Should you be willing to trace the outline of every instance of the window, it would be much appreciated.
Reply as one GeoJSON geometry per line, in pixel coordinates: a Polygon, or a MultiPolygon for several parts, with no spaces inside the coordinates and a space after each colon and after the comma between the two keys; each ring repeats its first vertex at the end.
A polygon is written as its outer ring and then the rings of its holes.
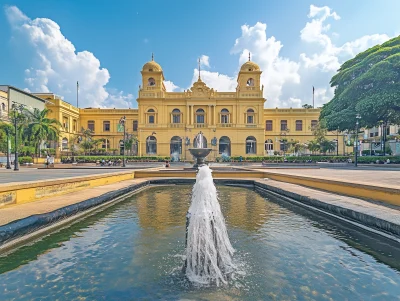
{"type": "Polygon", "coordinates": [[[155,123],[154,119],[154,115],[150,115],[149,118],[149,124],[154,124],[155,123]]]}
{"type": "Polygon", "coordinates": [[[155,86],[156,84],[156,82],[154,78],[149,78],[148,81],[148,86],[155,86]]]}
{"type": "Polygon", "coordinates": [[[254,86],[254,79],[253,78],[249,78],[247,81],[247,86],[252,86],[250,87],[254,86]]]}
{"type": "Polygon", "coordinates": [[[374,137],[374,133],[372,132],[370,132],[369,135],[369,137],[374,137]]]}
{"type": "Polygon", "coordinates": [[[154,109],[150,109],[147,111],[148,115],[148,123],[150,124],[154,124],[155,122],[155,111],[154,109]]]}
{"type": "Polygon", "coordinates": [[[156,154],[157,152],[157,141],[155,137],[153,136],[148,136],[146,140],[146,154],[156,154]]]}
{"type": "Polygon", "coordinates": [[[103,139],[102,146],[103,149],[109,149],[110,147],[110,141],[107,139],[103,139]]]}
{"type": "Polygon", "coordinates": [[[63,117],[63,127],[66,129],[68,129],[68,118],[67,117],[63,117]]]}
{"type": "Polygon", "coordinates": [[[138,131],[138,122],[139,121],[135,120],[133,122],[133,131],[138,131]]]}
{"type": "Polygon", "coordinates": [[[224,155],[230,156],[231,150],[231,145],[230,138],[226,136],[222,136],[219,140],[219,154],[226,154],[224,155]]]}
{"type": "Polygon", "coordinates": [[[254,122],[254,110],[252,109],[248,109],[247,112],[247,124],[253,124],[254,122]]]}
{"type": "Polygon", "coordinates": [[[280,150],[284,152],[287,151],[287,142],[284,140],[282,140],[280,144],[280,150]]]}
{"type": "Polygon", "coordinates": [[[151,113],[155,113],[154,109],[150,109],[146,112],[151,113]]]}
{"type": "Polygon", "coordinates": [[[246,138],[246,154],[256,154],[256,141],[255,137],[251,136],[250,136],[246,138]]]}
{"type": "Polygon", "coordinates": [[[62,141],[62,150],[68,150],[68,140],[67,138],[63,138],[62,141]]]}
{"type": "Polygon", "coordinates": [[[103,121],[103,131],[108,132],[110,131],[110,121],[103,121]]]}
{"type": "Polygon", "coordinates": [[[265,151],[272,151],[273,149],[273,141],[271,139],[267,139],[265,142],[265,151]]]}
{"type": "Polygon", "coordinates": [[[170,153],[172,158],[177,161],[179,160],[179,155],[182,154],[182,138],[179,137],[179,136],[175,136],[171,138],[170,145],[170,153]]]}
{"type": "Polygon", "coordinates": [[[75,120],[73,120],[73,131],[76,132],[77,128],[77,121],[75,120]]]}
{"type": "Polygon", "coordinates": [[[229,123],[229,110],[226,109],[222,109],[221,112],[221,123],[229,123]]]}
{"type": "Polygon", "coordinates": [[[202,109],[198,109],[196,112],[196,123],[201,124],[205,122],[205,111],[202,109]]]}
{"type": "Polygon", "coordinates": [[[181,118],[181,113],[179,109],[174,109],[172,112],[172,120],[173,118],[172,122],[174,123],[178,123],[177,124],[181,123],[180,116],[181,118]]]}
{"type": "Polygon", "coordinates": [[[287,129],[287,120],[281,120],[281,131],[286,131],[287,129]]]}
{"type": "Polygon", "coordinates": [[[88,121],[87,127],[90,131],[94,132],[95,130],[95,121],[88,121]]]}
{"type": "Polygon", "coordinates": [[[311,123],[311,127],[312,129],[316,127],[318,124],[318,120],[312,120],[311,123]]]}
{"type": "Polygon", "coordinates": [[[273,121],[271,120],[266,120],[266,131],[272,131],[273,129],[273,121]]]}
{"type": "Polygon", "coordinates": [[[296,120],[296,131],[302,131],[302,120],[296,120]]]}
{"type": "Polygon", "coordinates": [[[5,103],[2,103],[1,106],[1,110],[4,111],[6,110],[6,106],[5,103]]]}

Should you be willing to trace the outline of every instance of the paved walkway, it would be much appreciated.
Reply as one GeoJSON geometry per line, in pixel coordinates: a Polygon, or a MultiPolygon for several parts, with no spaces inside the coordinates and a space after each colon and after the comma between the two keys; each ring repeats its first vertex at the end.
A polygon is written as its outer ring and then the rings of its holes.
{"type": "MultiPolygon", "coordinates": [[[[400,226],[400,209],[397,207],[389,207],[366,201],[357,198],[340,195],[335,195],[337,194],[321,191],[294,184],[276,181],[269,179],[260,179],[256,182],[262,183],[286,191],[323,202],[323,203],[347,209],[351,211],[357,212],[395,224],[398,230],[400,226]]],[[[364,223],[364,220],[359,222],[364,223]]]]}
{"type": "Polygon", "coordinates": [[[374,170],[356,170],[334,169],[265,169],[257,169],[264,172],[268,172],[291,175],[308,177],[328,180],[367,185],[400,189],[400,171],[374,170]]]}
{"type": "Polygon", "coordinates": [[[131,180],[128,180],[121,182],[87,189],[63,195],[44,199],[44,200],[21,204],[10,205],[0,208],[0,226],[11,222],[17,220],[28,217],[32,215],[46,213],[73,204],[81,202],[86,200],[106,193],[112,191],[124,188],[134,184],[140,183],[146,181],[146,179],[135,179],[131,180]]]}

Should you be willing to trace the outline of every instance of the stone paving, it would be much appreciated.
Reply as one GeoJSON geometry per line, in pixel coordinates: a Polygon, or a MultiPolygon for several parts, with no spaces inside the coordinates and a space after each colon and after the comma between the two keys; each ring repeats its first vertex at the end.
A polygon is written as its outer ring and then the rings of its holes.
{"type": "Polygon", "coordinates": [[[146,179],[135,179],[131,180],[128,180],[121,182],[87,189],[59,196],[47,198],[43,200],[22,204],[10,205],[0,208],[0,226],[35,214],[47,213],[66,206],[84,201],[91,198],[104,194],[108,192],[124,188],[128,186],[146,181],[146,179]]]}
{"type": "Polygon", "coordinates": [[[400,171],[376,170],[357,170],[335,169],[257,169],[260,171],[299,176],[309,177],[314,178],[352,183],[375,186],[400,189],[400,171]]]}

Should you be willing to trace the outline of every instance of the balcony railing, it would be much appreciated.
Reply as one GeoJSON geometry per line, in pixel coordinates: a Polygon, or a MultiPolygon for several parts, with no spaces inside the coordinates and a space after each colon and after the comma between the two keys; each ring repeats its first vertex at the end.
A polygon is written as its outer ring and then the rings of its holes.
{"type": "Polygon", "coordinates": [[[184,126],[184,124],[180,123],[170,123],[169,126],[171,128],[183,128],[184,126]]]}
{"type": "Polygon", "coordinates": [[[194,126],[196,128],[204,128],[208,127],[208,125],[204,123],[195,123],[194,126]]]}
{"type": "Polygon", "coordinates": [[[219,123],[218,122],[217,127],[233,127],[233,124],[231,123],[219,123]]]}

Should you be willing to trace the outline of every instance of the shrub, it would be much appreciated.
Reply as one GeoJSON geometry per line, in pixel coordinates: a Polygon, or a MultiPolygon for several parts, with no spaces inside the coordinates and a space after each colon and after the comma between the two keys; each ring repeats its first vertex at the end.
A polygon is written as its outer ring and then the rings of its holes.
{"type": "MultiPolygon", "coordinates": [[[[103,159],[106,161],[110,161],[123,160],[123,156],[105,156],[101,155],[99,156],[77,156],[71,157],[63,156],[62,155],[61,160],[63,163],[68,162],[68,157],[71,161],[73,157],[77,162],[84,163],[95,163],[98,161],[102,161],[103,159]]],[[[129,162],[162,162],[168,160],[170,160],[170,157],[152,156],[143,157],[137,156],[125,156],[126,161],[129,162]]]]}
{"type": "Polygon", "coordinates": [[[18,161],[20,164],[29,163],[33,163],[33,159],[30,157],[20,157],[19,156],[18,161]]]}
{"type": "Polygon", "coordinates": [[[46,149],[41,149],[41,155],[46,156],[47,154],[51,155],[55,155],[56,152],[54,148],[48,148],[46,149]]]}

